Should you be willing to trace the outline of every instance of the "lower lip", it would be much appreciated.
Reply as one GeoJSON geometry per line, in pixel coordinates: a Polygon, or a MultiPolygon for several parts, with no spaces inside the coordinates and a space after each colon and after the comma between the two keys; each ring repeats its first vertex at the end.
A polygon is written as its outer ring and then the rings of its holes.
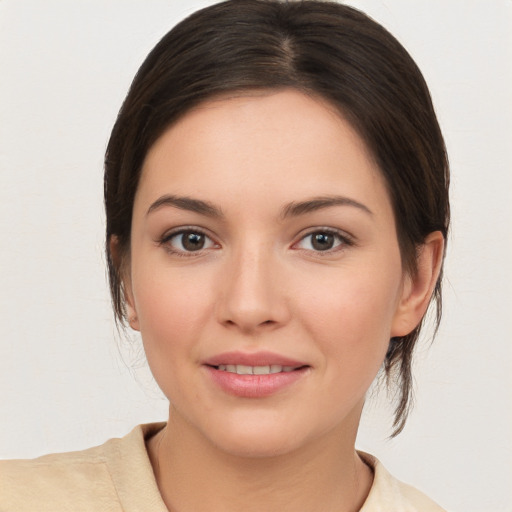
{"type": "Polygon", "coordinates": [[[238,397],[249,398],[261,398],[270,396],[279,392],[292,385],[304,376],[308,371],[308,367],[301,368],[290,372],[282,372],[265,375],[242,375],[217,369],[217,368],[209,366],[204,366],[213,380],[224,392],[238,397]]]}

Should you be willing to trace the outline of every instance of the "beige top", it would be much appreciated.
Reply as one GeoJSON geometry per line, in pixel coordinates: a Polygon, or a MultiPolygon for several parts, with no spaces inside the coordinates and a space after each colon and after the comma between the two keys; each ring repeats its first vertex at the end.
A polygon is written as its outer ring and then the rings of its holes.
{"type": "MultiPolygon", "coordinates": [[[[128,435],[120,439],[112,439],[100,446],[82,451],[48,455],[32,460],[0,461],[0,512],[62,512],[66,511],[81,512],[168,512],[159,492],[146,449],[145,440],[163,428],[166,423],[154,423],[138,426],[128,435]]],[[[360,453],[365,462],[374,469],[374,481],[368,497],[360,512],[445,512],[441,508],[419,491],[391,476],[381,464],[371,455],[360,453]]]]}

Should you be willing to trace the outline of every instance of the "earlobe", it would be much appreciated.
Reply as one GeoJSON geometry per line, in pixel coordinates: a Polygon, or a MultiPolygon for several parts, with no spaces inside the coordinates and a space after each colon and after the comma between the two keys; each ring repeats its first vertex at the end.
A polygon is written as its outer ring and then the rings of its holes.
{"type": "Polygon", "coordinates": [[[396,310],[391,333],[392,337],[406,336],[420,323],[427,309],[442,266],[444,251],[444,237],[440,231],[434,231],[427,236],[424,243],[419,247],[417,257],[417,273],[407,276],[405,280],[400,301],[396,310]]]}
{"type": "Polygon", "coordinates": [[[109,244],[110,254],[113,263],[116,268],[119,277],[126,314],[125,317],[132,329],[139,331],[139,323],[134,301],[131,283],[129,259],[127,257],[122,255],[119,247],[119,241],[117,236],[111,236],[109,244]]]}
{"type": "MultiPolygon", "coordinates": [[[[129,316],[129,324],[132,329],[137,331],[141,330],[139,328],[138,318],[134,313],[133,315],[127,311],[129,316]]],[[[128,311],[128,306],[127,309],[128,311]]]]}
{"type": "Polygon", "coordinates": [[[131,280],[128,271],[127,273],[123,272],[122,284],[123,296],[125,304],[126,313],[126,317],[131,328],[137,331],[141,330],[139,329],[139,323],[134,301],[132,288],[131,284],[131,280]]]}

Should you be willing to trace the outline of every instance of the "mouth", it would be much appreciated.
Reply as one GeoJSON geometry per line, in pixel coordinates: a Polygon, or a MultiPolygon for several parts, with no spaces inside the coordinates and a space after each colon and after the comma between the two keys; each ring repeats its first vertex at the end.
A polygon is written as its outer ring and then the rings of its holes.
{"type": "Polygon", "coordinates": [[[264,398],[280,392],[294,385],[305,378],[309,374],[312,367],[304,362],[297,361],[284,356],[267,352],[251,353],[232,352],[230,353],[220,354],[204,361],[203,365],[215,385],[229,395],[244,398],[264,398]]]}
{"type": "Polygon", "coordinates": [[[292,366],[285,366],[276,364],[259,366],[253,366],[238,364],[219,364],[221,365],[214,366],[208,365],[217,370],[232,373],[239,375],[268,375],[282,373],[287,373],[306,368],[308,367],[308,365],[292,366]]]}
{"type": "Polygon", "coordinates": [[[251,353],[239,351],[233,351],[218,354],[203,361],[203,364],[222,371],[241,374],[268,374],[285,372],[289,372],[305,366],[310,366],[306,362],[290,358],[290,357],[268,351],[260,351],[251,353]]]}

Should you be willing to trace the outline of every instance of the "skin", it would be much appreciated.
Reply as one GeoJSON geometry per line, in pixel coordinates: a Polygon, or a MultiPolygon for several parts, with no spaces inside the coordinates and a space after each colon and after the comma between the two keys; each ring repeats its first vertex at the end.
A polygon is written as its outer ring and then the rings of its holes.
{"type": "Polygon", "coordinates": [[[170,403],[169,425],[148,442],[148,451],[164,501],[170,510],[189,511],[270,510],[359,510],[370,490],[373,475],[356,453],[354,445],[365,394],[381,366],[391,337],[408,334],[422,318],[437,278],[443,250],[442,234],[432,233],[419,253],[417,276],[408,276],[402,268],[393,212],[383,179],[359,135],[328,103],[292,90],[210,100],[187,114],[160,137],[146,157],[134,204],[130,258],[125,263],[125,290],[130,326],[140,331],[151,370],[170,403]],[[213,383],[203,364],[208,357],[235,350],[249,353],[266,350],[306,363],[309,368],[296,382],[271,396],[256,399],[232,396],[213,383]],[[164,195],[207,201],[220,215],[191,210],[162,201],[164,195]],[[336,196],[350,200],[301,212],[291,211],[297,203],[336,196]],[[186,251],[180,229],[206,234],[203,250],[186,251]],[[323,251],[312,245],[312,233],[323,233],[333,231],[333,248],[323,251]]]}

